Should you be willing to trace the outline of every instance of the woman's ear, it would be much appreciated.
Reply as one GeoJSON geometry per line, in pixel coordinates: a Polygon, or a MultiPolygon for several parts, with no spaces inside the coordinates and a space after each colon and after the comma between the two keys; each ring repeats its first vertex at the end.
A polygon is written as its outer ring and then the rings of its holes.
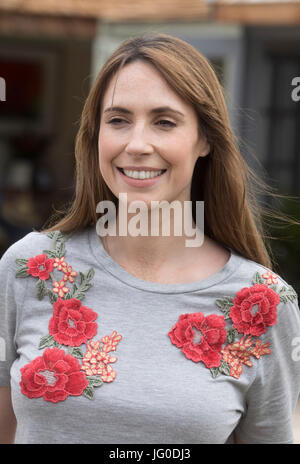
{"type": "Polygon", "coordinates": [[[198,127],[199,132],[198,133],[198,148],[197,152],[199,157],[203,157],[207,156],[210,152],[210,150],[211,148],[206,136],[202,128],[198,127]]]}
{"type": "Polygon", "coordinates": [[[207,140],[205,136],[202,136],[200,140],[199,139],[198,152],[198,157],[203,157],[207,156],[210,152],[210,145],[207,140]]]}
{"type": "Polygon", "coordinates": [[[206,139],[205,139],[204,143],[200,152],[200,155],[199,156],[203,157],[208,155],[210,152],[210,145],[206,139]]]}

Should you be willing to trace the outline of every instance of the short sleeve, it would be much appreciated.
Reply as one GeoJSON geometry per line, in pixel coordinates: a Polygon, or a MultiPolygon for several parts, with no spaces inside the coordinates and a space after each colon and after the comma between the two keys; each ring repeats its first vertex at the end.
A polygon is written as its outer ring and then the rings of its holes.
{"type": "Polygon", "coordinates": [[[25,282],[20,282],[28,279],[17,279],[15,276],[17,266],[15,262],[16,257],[15,254],[15,243],[6,251],[0,260],[0,386],[10,386],[10,369],[12,364],[17,357],[17,350],[16,333],[18,318],[18,313],[17,311],[18,305],[23,296],[25,282]]]}
{"type": "Polygon", "coordinates": [[[263,343],[269,342],[272,352],[256,360],[256,377],[248,389],[246,397],[245,412],[235,431],[237,437],[246,444],[276,444],[293,443],[293,417],[300,392],[300,313],[297,299],[285,303],[281,302],[277,308],[277,323],[273,326],[269,326],[266,331],[260,338],[263,343]]]}

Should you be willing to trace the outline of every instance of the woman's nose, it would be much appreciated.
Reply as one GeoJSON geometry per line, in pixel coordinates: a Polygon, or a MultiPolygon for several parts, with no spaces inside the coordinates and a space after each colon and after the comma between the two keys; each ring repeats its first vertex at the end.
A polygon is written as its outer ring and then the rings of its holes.
{"type": "Polygon", "coordinates": [[[125,151],[130,154],[136,154],[149,153],[149,154],[153,152],[153,148],[150,142],[149,135],[146,130],[145,126],[135,126],[130,132],[129,139],[125,151]]]}

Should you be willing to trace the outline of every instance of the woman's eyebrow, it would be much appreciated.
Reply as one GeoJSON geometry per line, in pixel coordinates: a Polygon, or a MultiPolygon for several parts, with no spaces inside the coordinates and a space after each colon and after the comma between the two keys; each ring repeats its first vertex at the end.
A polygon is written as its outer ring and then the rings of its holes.
{"type": "MultiPolygon", "coordinates": [[[[184,114],[177,110],[170,108],[172,107],[166,106],[161,107],[154,108],[149,112],[152,114],[157,114],[161,113],[170,112],[177,114],[183,117],[184,117],[184,114]]],[[[113,106],[115,107],[109,107],[104,110],[104,113],[109,112],[114,112],[112,111],[120,112],[126,114],[133,114],[131,111],[125,108],[117,106],[113,106]]]]}

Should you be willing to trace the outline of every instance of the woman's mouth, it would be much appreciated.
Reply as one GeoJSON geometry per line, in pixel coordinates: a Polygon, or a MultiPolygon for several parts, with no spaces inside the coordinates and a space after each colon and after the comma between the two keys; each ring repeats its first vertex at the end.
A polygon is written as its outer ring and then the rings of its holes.
{"type": "Polygon", "coordinates": [[[158,170],[154,170],[140,171],[128,170],[118,167],[117,168],[118,172],[119,172],[122,179],[127,185],[134,187],[149,187],[161,180],[167,170],[168,169],[158,170]]]}
{"type": "Polygon", "coordinates": [[[125,176],[134,179],[143,180],[148,179],[152,179],[161,175],[166,171],[166,169],[160,170],[156,170],[150,171],[152,170],[142,171],[127,170],[118,167],[117,169],[122,172],[125,176]]]}

